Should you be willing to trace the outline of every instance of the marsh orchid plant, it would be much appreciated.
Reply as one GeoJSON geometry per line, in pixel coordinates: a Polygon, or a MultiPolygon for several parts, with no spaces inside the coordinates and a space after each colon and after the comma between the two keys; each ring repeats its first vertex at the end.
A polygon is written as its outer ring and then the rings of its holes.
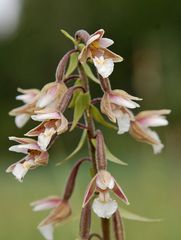
{"type": "MultiPolygon", "coordinates": [[[[102,130],[96,129],[96,122],[106,127],[112,128],[119,134],[130,133],[136,140],[150,144],[153,148],[155,154],[160,153],[164,146],[156,132],[151,129],[152,127],[165,126],[169,123],[165,116],[171,112],[167,109],[142,111],[134,115],[133,110],[140,107],[141,98],[132,95],[121,89],[112,89],[109,78],[114,68],[114,63],[123,61],[122,57],[108,49],[113,43],[113,40],[103,37],[104,31],[102,28],[91,35],[84,30],[77,31],[73,37],[63,30],[63,34],[73,42],[74,48],[65,54],[58,64],[55,75],[55,81],[46,84],[41,90],[35,89],[17,89],[21,94],[15,98],[22,101],[24,105],[14,109],[9,114],[15,117],[15,123],[18,128],[23,127],[30,118],[35,122],[36,126],[25,134],[26,137],[9,137],[10,140],[17,142],[17,144],[10,147],[8,150],[26,154],[24,158],[8,167],[7,172],[11,172],[19,182],[23,181],[26,174],[39,166],[44,166],[48,164],[49,158],[48,150],[53,147],[54,142],[65,132],[70,132],[76,128],[80,128],[83,133],[80,141],[76,150],[65,159],[70,159],[77,153],[87,137],[88,149],[88,155],[82,158],[77,160],[71,170],[65,185],[63,196],[50,196],[34,202],[31,205],[34,211],[39,211],[51,209],[50,213],[38,226],[39,231],[46,240],[53,240],[53,234],[55,226],[72,215],[72,209],[70,200],[72,196],[80,166],[85,162],[90,163],[90,181],[82,199],[82,208],[80,220],[80,239],[84,240],[88,240],[94,237],[104,240],[110,240],[110,227],[113,226],[114,235],[116,240],[123,240],[124,238],[121,212],[119,210],[119,199],[128,205],[129,201],[113,173],[109,173],[107,160],[111,160],[115,162],[115,157],[110,152],[105,144],[104,136],[102,130]],[[92,211],[102,220],[102,234],[95,233],[91,233],[91,213],[92,211]],[[102,97],[92,98],[89,85],[90,81],[94,81],[102,90],[102,97]],[[66,110],[73,109],[73,117],[67,117],[66,110]],[[95,65],[94,74],[90,65],[95,65]],[[112,219],[112,225],[110,225],[110,219],[112,219]]],[[[125,164],[122,161],[116,163],[125,164]]]]}

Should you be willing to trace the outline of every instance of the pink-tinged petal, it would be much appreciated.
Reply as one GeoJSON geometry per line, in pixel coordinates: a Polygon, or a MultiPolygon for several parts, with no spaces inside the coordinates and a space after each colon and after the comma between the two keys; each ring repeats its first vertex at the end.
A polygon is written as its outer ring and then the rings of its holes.
{"type": "Polygon", "coordinates": [[[101,38],[102,38],[102,37],[104,34],[104,30],[103,29],[99,29],[101,30],[97,30],[94,34],[92,34],[87,42],[86,46],[88,46],[95,41],[101,38]]]}
{"type": "Polygon", "coordinates": [[[38,228],[43,237],[47,240],[53,240],[53,236],[54,228],[53,224],[48,224],[46,225],[39,225],[38,228]]]}
{"type": "Polygon", "coordinates": [[[61,201],[60,197],[56,196],[52,196],[45,198],[31,203],[30,206],[33,207],[33,211],[40,211],[54,208],[58,206],[61,203],[62,199],[61,201]]]}
{"type": "Polygon", "coordinates": [[[21,115],[17,115],[15,118],[15,123],[18,128],[22,128],[28,121],[30,119],[30,115],[28,114],[19,114],[21,115]]]}
{"type": "Polygon", "coordinates": [[[89,202],[93,195],[96,189],[96,181],[97,175],[95,175],[92,179],[86,191],[83,202],[83,209],[88,202],[89,202]]]}
{"type": "Polygon", "coordinates": [[[99,44],[101,48],[106,48],[114,44],[114,41],[112,39],[106,38],[102,38],[99,40],[99,44]]]}
{"type": "Polygon", "coordinates": [[[95,198],[97,199],[94,199],[92,207],[94,212],[98,217],[105,218],[109,219],[116,211],[118,207],[118,205],[116,201],[111,199],[108,199],[110,200],[103,202],[105,201],[100,201],[99,198],[95,198]]]}
{"type": "Polygon", "coordinates": [[[59,113],[57,112],[52,112],[48,113],[44,113],[42,114],[32,115],[31,118],[35,121],[44,121],[54,119],[60,119],[61,117],[59,113]]]}
{"type": "Polygon", "coordinates": [[[113,189],[113,192],[123,201],[128,205],[129,205],[129,202],[126,196],[121,188],[115,180],[115,185],[113,189]]]}
{"type": "Polygon", "coordinates": [[[167,109],[162,109],[160,110],[152,110],[142,111],[136,115],[136,119],[138,120],[145,119],[153,117],[157,117],[170,114],[171,112],[171,110],[167,109]]]}
{"type": "Polygon", "coordinates": [[[168,125],[168,120],[163,116],[152,116],[154,117],[147,118],[143,118],[137,121],[144,127],[155,127],[164,126],[168,125]]]}
{"type": "Polygon", "coordinates": [[[119,96],[114,95],[110,95],[110,99],[111,103],[115,104],[119,106],[127,107],[128,108],[133,109],[137,107],[140,107],[140,105],[133,101],[132,100],[123,98],[119,96]]]}

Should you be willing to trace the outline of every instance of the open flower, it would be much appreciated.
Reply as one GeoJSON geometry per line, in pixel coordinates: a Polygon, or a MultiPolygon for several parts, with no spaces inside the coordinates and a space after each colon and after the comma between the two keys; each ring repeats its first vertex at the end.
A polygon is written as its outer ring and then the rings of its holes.
{"type": "Polygon", "coordinates": [[[61,100],[62,99],[64,95],[67,90],[67,88],[65,84],[63,83],[52,82],[47,84],[42,88],[42,89],[40,93],[37,101],[36,106],[38,109],[47,108],[54,108],[54,109],[60,104],[61,100]]]}
{"type": "Polygon", "coordinates": [[[15,116],[15,123],[18,128],[19,128],[23,127],[30,118],[31,114],[33,114],[35,108],[36,102],[39,92],[39,90],[37,89],[26,89],[26,90],[18,88],[18,91],[23,94],[17,96],[16,99],[19,100],[23,101],[25,104],[22,106],[14,109],[8,113],[12,116],[15,116]]]}
{"type": "Polygon", "coordinates": [[[133,121],[131,122],[130,133],[136,140],[147,143],[152,145],[154,153],[156,154],[161,152],[161,151],[164,146],[161,142],[161,141],[158,134],[154,131],[153,131],[149,128],[152,127],[164,126],[168,125],[168,122],[165,116],[171,112],[170,110],[164,109],[165,110],[161,110],[143,111],[141,112],[135,116],[135,121],[133,121]]]}
{"type": "Polygon", "coordinates": [[[44,151],[42,151],[37,143],[34,139],[27,138],[23,138],[11,137],[9,139],[17,142],[20,143],[20,144],[12,146],[8,149],[11,151],[27,154],[26,157],[8,167],[9,168],[5,171],[8,172],[12,172],[13,175],[21,182],[22,182],[24,177],[28,171],[28,170],[36,168],[38,166],[42,165],[46,165],[48,162],[48,153],[44,151]]]}
{"type": "Polygon", "coordinates": [[[24,135],[29,136],[38,136],[38,142],[37,142],[40,148],[44,151],[46,151],[47,148],[53,137],[53,136],[58,135],[64,132],[68,129],[68,123],[67,119],[63,116],[63,114],[56,112],[51,112],[51,109],[43,109],[45,110],[36,111],[37,115],[33,115],[31,116],[33,120],[37,121],[41,121],[42,123],[33,129],[31,130],[26,134],[24,135]]]}
{"type": "Polygon", "coordinates": [[[55,196],[51,197],[50,197],[31,203],[31,207],[32,206],[34,211],[40,211],[54,208],[53,209],[49,215],[38,225],[38,228],[39,230],[46,240],[53,240],[53,233],[55,225],[61,222],[67,218],[71,215],[71,210],[70,206],[68,202],[60,199],[59,197],[55,196]]]}
{"type": "Polygon", "coordinates": [[[112,72],[114,67],[114,62],[120,62],[124,59],[120,56],[107,49],[110,46],[114,43],[113,40],[107,38],[103,38],[104,33],[104,29],[100,29],[90,36],[85,46],[79,56],[79,59],[81,63],[85,63],[87,59],[87,58],[91,58],[100,75],[104,78],[108,77],[112,72]]]}
{"type": "Polygon", "coordinates": [[[110,193],[108,192],[112,191],[123,201],[127,204],[129,204],[128,200],[123,191],[116,181],[115,180],[111,175],[110,173],[105,170],[100,170],[94,177],[91,181],[87,189],[84,199],[83,203],[83,207],[88,203],[93,196],[94,193],[97,192],[99,193],[98,198],[95,198],[93,202],[92,208],[96,215],[102,218],[110,218],[115,212],[117,210],[118,206],[117,202],[110,197],[110,193]]]}
{"type": "Polygon", "coordinates": [[[129,131],[130,125],[130,121],[134,119],[134,117],[132,113],[128,110],[128,108],[133,109],[140,106],[139,105],[139,104],[133,101],[134,100],[138,101],[143,99],[141,99],[133,96],[122,90],[112,90],[109,92],[105,92],[102,98],[101,103],[101,111],[108,116],[108,117],[113,123],[117,122],[118,126],[118,134],[122,134],[128,131],[129,131]]]}

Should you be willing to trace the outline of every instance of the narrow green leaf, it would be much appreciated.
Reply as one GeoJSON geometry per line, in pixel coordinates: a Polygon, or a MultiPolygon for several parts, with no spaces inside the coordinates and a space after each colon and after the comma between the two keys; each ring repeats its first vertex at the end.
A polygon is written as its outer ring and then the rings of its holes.
{"type": "Polygon", "coordinates": [[[64,163],[70,159],[80,151],[83,146],[86,139],[87,131],[88,130],[84,130],[81,137],[79,142],[78,144],[71,154],[70,154],[62,161],[56,164],[58,166],[62,165],[64,163]]]}
{"type": "Polygon", "coordinates": [[[64,35],[66,37],[73,42],[74,45],[77,45],[77,41],[66,31],[62,29],[61,30],[61,31],[64,35]]]}
{"type": "Polygon", "coordinates": [[[88,93],[84,93],[80,92],[80,93],[77,97],[75,101],[74,113],[72,125],[70,131],[72,131],[75,127],[79,120],[82,116],[86,109],[89,107],[90,103],[90,94],[88,93]]]}
{"type": "Polygon", "coordinates": [[[95,77],[91,69],[88,64],[84,63],[86,64],[82,64],[83,67],[85,72],[89,78],[98,84],[100,84],[99,80],[95,77]]]}
{"type": "Polygon", "coordinates": [[[111,128],[115,130],[117,130],[117,127],[110,123],[105,120],[99,110],[93,105],[91,105],[91,111],[94,118],[97,122],[105,126],[106,127],[111,128]]]}
{"type": "Polygon", "coordinates": [[[77,68],[78,64],[78,53],[76,52],[74,53],[72,53],[70,57],[69,63],[66,73],[65,77],[67,77],[73,72],[75,72],[73,71],[77,68]]]}
{"type": "MultiPolygon", "coordinates": [[[[124,162],[112,154],[109,149],[108,149],[106,145],[105,146],[106,157],[109,161],[122,165],[128,165],[128,164],[124,162]]],[[[94,145],[95,148],[96,144],[96,139],[93,139],[91,140],[93,145],[94,145]]]]}
{"type": "Polygon", "coordinates": [[[124,162],[112,154],[109,149],[108,149],[106,145],[105,146],[106,156],[108,160],[121,165],[128,165],[128,164],[124,162]]]}
{"type": "Polygon", "coordinates": [[[141,216],[131,212],[125,209],[121,208],[119,208],[121,216],[125,219],[136,221],[145,222],[159,222],[162,220],[160,219],[154,219],[141,216]]]}

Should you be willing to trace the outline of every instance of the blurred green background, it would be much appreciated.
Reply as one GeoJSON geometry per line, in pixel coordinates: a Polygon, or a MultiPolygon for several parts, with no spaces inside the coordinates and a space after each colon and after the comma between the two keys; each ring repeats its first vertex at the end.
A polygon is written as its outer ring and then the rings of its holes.
{"type": "MultiPolygon", "coordinates": [[[[114,39],[115,43],[111,49],[125,58],[124,62],[115,66],[115,70],[111,77],[112,88],[120,88],[145,99],[141,104],[141,110],[148,109],[171,108],[173,113],[169,116],[170,126],[158,130],[165,145],[163,153],[154,157],[151,147],[134,141],[129,135],[119,136],[110,130],[105,129],[106,143],[115,155],[119,156],[122,160],[128,162],[128,167],[116,166],[110,162],[109,168],[124,189],[131,203],[128,209],[141,215],[164,219],[159,223],[143,223],[124,220],[127,240],[150,240],[154,239],[165,240],[172,239],[176,240],[181,238],[181,230],[180,226],[181,218],[181,180],[180,176],[181,170],[181,150],[180,146],[181,136],[180,118],[181,114],[181,106],[180,93],[181,83],[180,79],[181,73],[181,26],[180,22],[181,16],[181,2],[165,0],[130,1],[122,0],[63,1],[59,0],[0,0],[0,43],[1,115],[0,154],[1,166],[0,183],[1,187],[0,210],[0,240],[43,239],[35,227],[47,213],[33,213],[28,205],[31,201],[61,192],[70,168],[77,159],[85,154],[86,149],[66,164],[55,168],[55,163],[62,160],[76,145],[79,139],[80,131],[76,129],[74,133],[62,135],[50,151],[50,163],[47,168],[39,168],[29,173],[22,184],[18,183],[13,176],[5,173],[6,168],[22,156],[8,152],[8,148],[11,144],[7,137],[12,135],[21,136],[32,126],[31,122],[22,130],[16,129],[13,118],[8,117],[8,112],[20,103],[14,101],[17,87],[28,88],[40,88],[46,83],[54,80],[54,75],[57,64],[62,55],[73,46],[60,32],[61,27],[73,35],[76,30],[84,28],[91,33],[102,27],[106,30],[106,36],[114,39]]],[[[56,229],[55,239],[75,239],[78,235],[78,217],[85,189],[90,179],[87,173],[89,168],[87,163],[81,168],[72,202],[74,213],[73,219],[56,229]]],[[[99,222],[93,213],[93,230],[99,229],[99,222]]],[[[93,89],[96,97],[102,93],[96,84],[93,89]]],[[[120,206],[124,207],[121,202],[120,206]]]]}

